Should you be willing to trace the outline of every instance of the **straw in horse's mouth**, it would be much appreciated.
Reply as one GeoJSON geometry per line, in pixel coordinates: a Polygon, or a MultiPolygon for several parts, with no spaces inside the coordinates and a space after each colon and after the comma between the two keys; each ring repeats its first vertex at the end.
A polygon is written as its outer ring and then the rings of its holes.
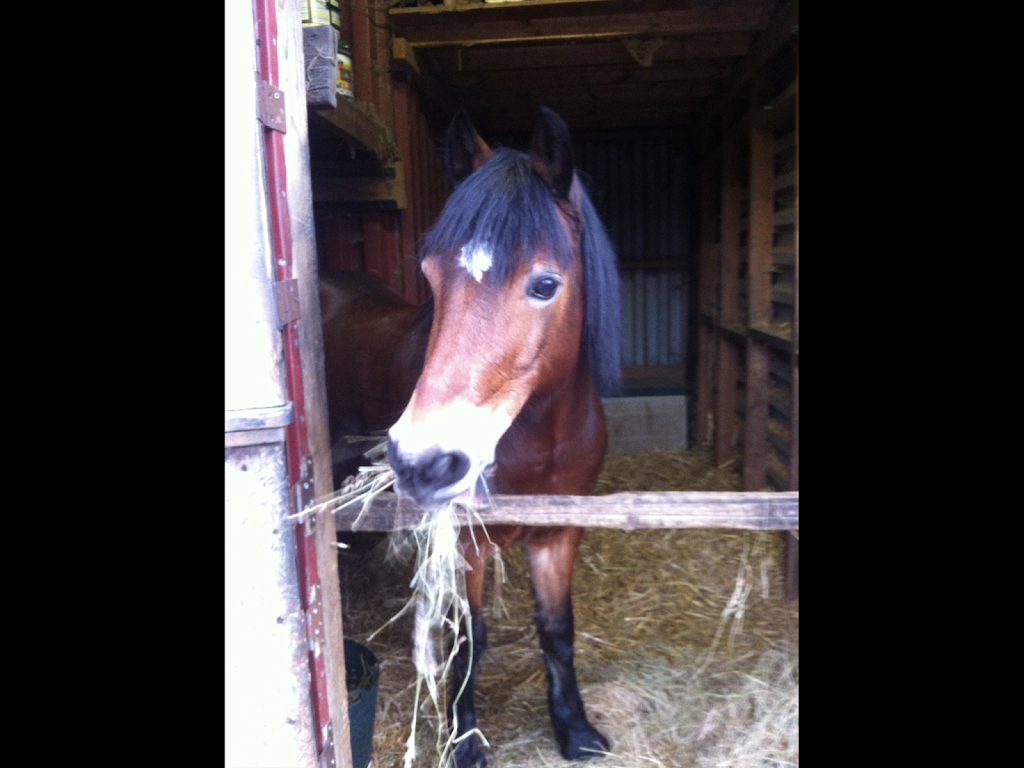
{"type": "Polygon", "coordinates": [[[494,463],[486,466],[467,487],[452,500],[456,503],[472,507],[483,507],[489,505],[490,495],[487,478],[494,478],[494,463]]]}

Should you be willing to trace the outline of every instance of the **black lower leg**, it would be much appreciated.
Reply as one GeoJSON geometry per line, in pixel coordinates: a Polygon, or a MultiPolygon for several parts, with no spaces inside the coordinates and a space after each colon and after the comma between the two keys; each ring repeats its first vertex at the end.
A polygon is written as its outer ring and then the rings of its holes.
{"type": "Polygon", "coordinates": [[[569,759],[577,759],[595,755],[595,751],[608,751],[608,741],[587,721],[583,704],[578,688],[574,664],[574,621],[571,600],[567,599],[563,609],[548,615],[538,606],[535,616],[548,675],[548,704],[556,739],[563,756],[569,759]]]}
{"type": "MultiPolygon", "coordinates": [[[[479,609],[472,614],[471,627],[473,642],[471,659],[469,639],[462,633],[460,638],[462,642],[454,662],[454,675],[448,714],[450,726],[456,729],[457,736],[461,736],[477,727],[474,698],[478,663],[484,652],[486,645],[486,633],[481,610],[479,609]]],[[[455,760],[458,768],[466,768],[470,766],[486,766],[486,760],[474,734],[462,740],[455,751],[455,760]]]]}

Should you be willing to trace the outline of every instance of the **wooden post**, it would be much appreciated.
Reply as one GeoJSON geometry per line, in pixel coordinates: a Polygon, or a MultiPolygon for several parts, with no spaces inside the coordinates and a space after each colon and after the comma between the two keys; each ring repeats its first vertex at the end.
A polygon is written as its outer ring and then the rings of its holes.
{"type": "Polygon", "coordinates": [[[359,101],[374,103],[374,81],[372,69],[372,46],[376,42],[372,30],[368,0],[351,0],[351,4],[353,63],[353,71],[355,98],[359,101]]]}
{"type": "MultiPolygon", "coordinates": [[[[314,498],[333,492],[333,480],[330,456],[322,329],[320,319],[319,284],[311,184],[305,87],[306,71],[299,3],[286,3],[278,9],[280,78],[287,106],[288,129],[284,137],[291,233],[292,272],[298,283],[301,316],[296,325],[300,350],[308,448],[313,462],[314,498]]],[[[321,651],[324,661],[327,695],[333,739],[333,759],[336,766],[352,766],[344,653],[341,595],[337,569],[336,531],[329,525],[318,525],[314,531],[317,569],[324,626],[321,651]]]]}
{"type": "Polygon", "coordinates": [[[419,203],[414,195],[415,183],[413,176],[417,171],[413,159],[412,138],[410,134],[411,86],[407,79],[403,78],[392,83],[395,105],[395,120],[396,140],[405,170],[404,178],[407,206],[400,213],[400,268],[402,276],[402,292],[407,301],[418,304],[418,295],[416,283],[416,237],[414,220],[419,203]]]}
{"type": "MultiPolygon", "coordinates": [[[[799,491],[799,453],[798,446],[799,424],[798,414],[799,394],[798,380],[799,376],[799,190],[799,114],[798,57],[795,99],[796,122],[795,129],[795,150],[794,181],[796,194],[794,204],[794,310],[793,325],[791,433],[790,475],[791,490],[799,491]]],[[[785,561],[786,581],[786,596],[788,600],[797,600],[799,592],[799,540],[790,532],[786,537],[785,561]]]]}
{"type": "MultiPolygon", "coordinates": [[[[722,152],[721,236],[721,249],[719,281],[718,322],[719,326],[734,326],[740,323],[738,271],[739,262],[740,188],[739,143],[733,137],[723,141],[722,152]]],[[[739,353],[736,342],[724,334],[721,328],[716,328],[718,342],[717,397],[715,420],[716,432],[716,462],[720,465],[735,457],[735,432],[737,424],[737,377],[739,366],[739,353]]]]}
{"type": "Polygon", "coordinates": [[[390,29],[387,6],[378,0],[368,0],[372,4],[371,11],[375,39],[373,68],[376,81],[374,87],[374,99],[381,121],[394,136],[395,129],[394,102],[392,92],[391,63],[392,47],[390,41],[390,29]]]}
{"type": "Polygon", "coordinates": [[[714,318],[718,314],[715,305],[716,294],[715,289],[719,278],[718,250],[716,244],[718,233],[715,216],[717,174],[713,170],[713,159],[702,151],[700,178],[700,244],[698,254],[698,278],[699,282],[697,323],[698,329],[698,379],[695,429],[697,444],[706,444],[715,438],[711,426],[714,380],[714,358],[715,330],[708,326],[703,318],[714,318]]]}
{"type": "MultiPolygon", "coordinates": [[[[751,103],[748,244],[748,327],[767,327],[771,319],[772,277],[772,249],[774,226],[774,150],[773,127],[770,119],[762,115],[765,86],[759,72],[754,78],[751,103]]],[[[744,446],[744,488],[749,491],[762,489],[766,483],[765,466],[767,446],[769,351],[765,341],[748,333],[746,363],[746,400],[744,446]]]]}

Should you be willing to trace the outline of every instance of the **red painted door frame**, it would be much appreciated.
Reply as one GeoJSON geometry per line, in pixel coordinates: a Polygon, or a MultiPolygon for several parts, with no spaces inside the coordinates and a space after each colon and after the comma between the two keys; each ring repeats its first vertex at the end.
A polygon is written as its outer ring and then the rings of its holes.
{"type": "MultiPolygon", "coordinates": [[[[310,453],[308,443],[298,334],[294,319],[283,327],[288,391],[294,407],[294,420],[287,428],[286,445],[289,497],[300,509],[303,487],[312,488],[310,453]]],[[[264,140],[272,237],[277,281],[293,279],[291,244],[290,214],[287,196],[287,181],[283,132],[265,127],[264,140]]],[[[253,0],[256,35],[258,78],[279,89],[278,34],[275,0],[253,0]]],[[[315,551],[315,539],[303,525],[295,525],[294,531],[302,607],[308,617],[311,607],[317,606],[320,582],[315,551]]],[[[324,749],[330,718],[327,695],[326,674],[321,643],[316,643],[316,651],[310,650],[311,694],[314,711],[318,755],[324,749]]],[[[305,104],[286,104],[284,109],[305,109],[305,104]]]]}

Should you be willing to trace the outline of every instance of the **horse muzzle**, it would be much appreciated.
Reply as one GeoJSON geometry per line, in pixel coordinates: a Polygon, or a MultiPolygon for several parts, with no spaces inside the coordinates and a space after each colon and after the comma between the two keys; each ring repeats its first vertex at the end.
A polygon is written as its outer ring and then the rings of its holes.
{"type": "Polygon", "coordinates": [[[435,509],[461,495],[473,486],[478,478],[469,476],[474,465],[469,455],[460,450],[446,451],[436,446],[416,454],[403,453],[394,439],[388,436],[388,456],[389,462],[396,475],[395,492],[412,500],[423,509],[435,509]]]}

